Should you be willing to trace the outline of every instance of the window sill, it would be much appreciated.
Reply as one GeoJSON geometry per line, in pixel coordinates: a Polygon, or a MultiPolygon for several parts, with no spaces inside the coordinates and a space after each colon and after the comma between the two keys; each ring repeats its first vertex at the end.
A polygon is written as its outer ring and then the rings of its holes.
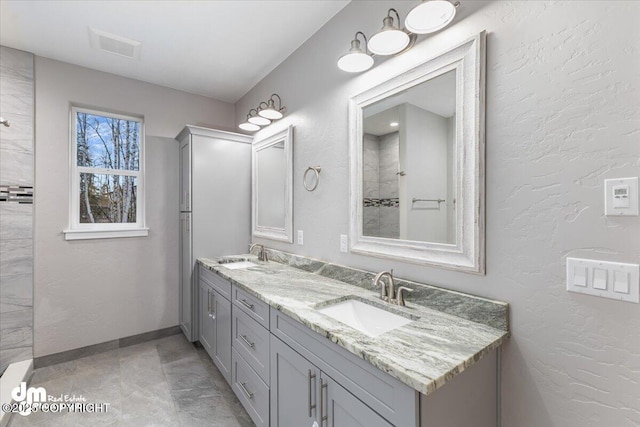
{"type": "Polygon", "coordinates": [[[134,229],[104,230],[65,230],[63,231],[66,241],[73,240],[100,239],[117,238],[140,237],[147,237],[149,229],[147,228],[138,228],[134,229]]]}

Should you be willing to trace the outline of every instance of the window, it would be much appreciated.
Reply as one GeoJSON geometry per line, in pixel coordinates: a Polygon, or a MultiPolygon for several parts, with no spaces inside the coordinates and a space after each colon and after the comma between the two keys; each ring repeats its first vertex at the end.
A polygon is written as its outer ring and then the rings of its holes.
{"type": "Polygon", "coordinates": [[[65,232],[66,240],[101,238],[146,236],[149,230],[145,227],[144,208],[144,125],[143,118],[73,107],[71,114],[71,165],[70,226],[65,232]]]}

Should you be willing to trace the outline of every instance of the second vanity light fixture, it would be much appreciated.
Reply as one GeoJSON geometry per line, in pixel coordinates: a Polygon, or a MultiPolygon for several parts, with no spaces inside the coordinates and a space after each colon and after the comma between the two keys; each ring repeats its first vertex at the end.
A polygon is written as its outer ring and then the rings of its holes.
{"type": "Polygon", "coordinates": [[[338,60],[338,66],[341,70],[353,73],[365,71],[373,66],[373,54],[380,55],[392,55],[402,53],[410,49],[415,43],[418,34],[426,34],[436,32],[451,23],[456,13],[456,9],[459,5],[458,0],[454,3],[448,0],[423,0],[420,4],[413,8],[405,18],[405,29],[400,28],[400,15],[394,8],[389,9],[387,15],[383,20],[383,28],[368,39],[362,32],[358,31],[351,43],[351,49],[338,60]],[[364,51],[357,35],[361,35],[364,40],[364,51]],[[398,25],[394,25],[393,14],[397,19],[398,25]]]}
{"type": "Polygon", "coordinates": [[[277,94],[272,94],[270,98],[266,101],[260,102],[257,108],[251,109],[247,115],[245,122],[240,124],[239,128],[243,130],[252,132],[261,129],[261,126],[267,126],[276,120],[281,119],[284,115],[286,108],[282,106],[282,102],[280,96],[277,94]],[[276,107],[276,97],[278,104],[276,107]]]}

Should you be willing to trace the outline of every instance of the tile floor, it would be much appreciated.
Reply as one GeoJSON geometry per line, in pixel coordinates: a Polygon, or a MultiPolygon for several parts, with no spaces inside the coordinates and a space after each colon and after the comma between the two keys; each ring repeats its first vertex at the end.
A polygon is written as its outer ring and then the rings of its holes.
{"type": "Polygon", "coordinates": [[[38,412],[24,417],[16,413],[9,427],[32,426],[181,426],[186,427],[195,426],[246,427],[254,425],[246,412],[203,348],[195,347],[180,334],[71,361],[38,369],[34,373],[31,385],[45,388],[48,395],[59,396],[63,394],[84,396],[90,403],[110,403],[108,413],[68,413],[55,414],[38,412]]]}

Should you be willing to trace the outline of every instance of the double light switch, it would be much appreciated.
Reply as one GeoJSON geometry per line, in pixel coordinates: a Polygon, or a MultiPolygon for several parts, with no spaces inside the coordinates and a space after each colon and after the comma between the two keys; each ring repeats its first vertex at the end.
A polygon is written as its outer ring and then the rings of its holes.
{"type": "Polygon", "coordinates": [[[640,303],[640,266],[636,264],[619,263],[585,259],[567,258],[567,291],[588,294],[608,298],[640,303]]]}

